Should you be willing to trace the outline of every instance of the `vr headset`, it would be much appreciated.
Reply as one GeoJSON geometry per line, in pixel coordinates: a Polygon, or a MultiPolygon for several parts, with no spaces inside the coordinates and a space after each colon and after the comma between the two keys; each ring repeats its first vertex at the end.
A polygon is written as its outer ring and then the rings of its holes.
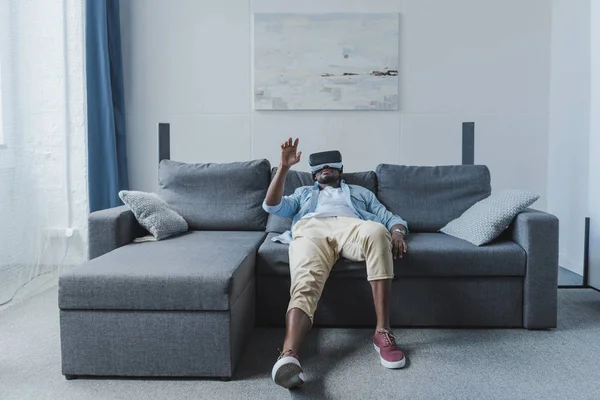
{"type": "Polygon", "coordinates": [[[334,151],[329,151],[314,153],[309,156],[309,165],[311,169],[313,176],[327,166],[328,167],[337,169],[343,172],[342,156],[340,152],[336,150],[332,150],[334,151]]]}

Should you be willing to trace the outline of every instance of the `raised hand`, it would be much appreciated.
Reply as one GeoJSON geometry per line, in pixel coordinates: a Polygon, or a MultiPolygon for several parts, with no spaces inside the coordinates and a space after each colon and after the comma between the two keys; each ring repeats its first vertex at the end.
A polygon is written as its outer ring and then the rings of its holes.
{"type": "Polygon", "coordinates": [[[297,152],[297,147],[300,139],[296,138],[293,142],[291,137],[289,139],[281,144],[281,166],[285,168],[289,168],[299,162],[301,158],[302,152],[297,152]]]}

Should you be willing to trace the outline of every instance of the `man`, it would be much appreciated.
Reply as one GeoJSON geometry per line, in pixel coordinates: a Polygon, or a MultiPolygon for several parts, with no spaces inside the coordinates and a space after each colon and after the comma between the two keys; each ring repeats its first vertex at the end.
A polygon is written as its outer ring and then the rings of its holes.
{"type": "MultiPolygon", "coordinates": [[[[276,174],[269,187],[263,207],[267,212],[292,219],[292,233],[289,250],[291,284],[290,293],[291,297],[286,317],[286,333],[282,351],[272,370],[272,377],[275,383],[286,388],[291,388],[301,385],[304,380],[298,355],[301,345],[313,322],[313,316],[326,281],[333,265],[341,257],[356,261],[366,261],[367,275],[372,288],[377,319],[377,324],[373,339],[374,346],[380,357],[381,364],[388,368],[402,368],[405,364],[405,356],[396,344],[390,327],[389,312],[393,271],[393,259],[401,258],[407,250],[405,239],[408,224],[400,217],[391,213],[380,203],[372,192],[360,186],[347,184],[340,178],[343,168],[340,152],[326,152],[313,154],[309,162],[315,182],[313,187],[307,186],[298,188],[293,195],[282,197],[284,184],[288,170],[300,161],[302,153],[297,151],[299,139],[290,138],[281,145],[281,162],[276,174]]],[[[280,239],[285,242],[285,234],[280,239]]]]}

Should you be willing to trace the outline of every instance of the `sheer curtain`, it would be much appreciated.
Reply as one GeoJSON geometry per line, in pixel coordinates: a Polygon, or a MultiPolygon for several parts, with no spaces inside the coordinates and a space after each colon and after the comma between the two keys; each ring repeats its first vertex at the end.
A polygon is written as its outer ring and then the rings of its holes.
{"type": "Polygon", "coordinates": [[[86,246],[87,192],[86,188],[85,111],[83,75],[83,0],[59,0],[37,1],[1,0],[0,5],[0,90],[2,97],[2,132],[0,152],[0,307],[5,307],[54,283],[62,269],[85,260],[86,246]]]}

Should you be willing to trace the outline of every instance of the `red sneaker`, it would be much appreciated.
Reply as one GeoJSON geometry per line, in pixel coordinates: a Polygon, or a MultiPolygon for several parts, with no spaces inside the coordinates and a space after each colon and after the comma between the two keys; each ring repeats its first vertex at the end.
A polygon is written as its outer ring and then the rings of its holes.
{"type": "Polygon", "coordinates": [[[392,332],[384,329],[376,331],[373,338],[374,349],[379,353],[381,363],[385,368],[395,369],[404,368],[406,360],[404,354],[398,347],[395,341],[395,338],[392,332]]]}
{"type": "Polygon", "coordinates": [[[272,378],[275,383],[285,388],[290,389],[302,385],[304,382],[304,377],[302,368],[298,356],[291,350],[287,350],[282,352],[279,357],[272,370],[272,378]]]}

